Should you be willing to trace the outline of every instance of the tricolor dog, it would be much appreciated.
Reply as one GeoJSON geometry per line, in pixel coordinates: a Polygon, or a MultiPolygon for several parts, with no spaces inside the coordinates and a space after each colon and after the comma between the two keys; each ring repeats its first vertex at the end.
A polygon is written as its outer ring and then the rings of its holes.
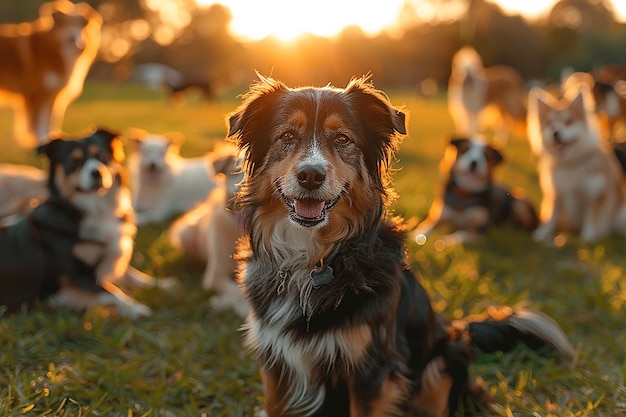
{"type": "Polygon", "coordinates": [[[468,374],[474,347],[484,351],[507,351],[523,340],[531,346],[553,345],[565,358],[573,353],[572,346],[555,321],[537,311],[504,308],[484,317],[451,322],[433,310],[427,294],[405,259],[405,236],[401,222],[385,214],[394,194],[388,172],[401,136],[407,133],[405,115],[365,78],[353,79],[345,88],[325,87],[290,88],[278,80],[262,77],[245,96],[240,107],[229,117],[229,135],[244,152],[244,176],[236,201],[246,232],[238,250],[241,283],[252,308],[245,325],[247,343],[260,360],[264,392],[264,411],[269,416],[389,416],[420,412],[435,416],[452,416],[464,406],[459,400],[468,396],[481,403],[487,397],[468,374]]]}
{"type": "Polygon", "coordinates": [[[117,134],[104,129],[100,129],[80,139],[56,138],[38,149],[49,159],[48,189],[49,197],[25,218],[12,226],[0,230],[0,304],[13,311],[31,307],[44,300],[61,306],[80,310],[99,305],[113,305],[122,316],[134,319],[151,314],[150,309],[127,295],[114,284],[127,276],[136,230],[130,196],[122,166],[123,154],[121,142],[117,134]]]}

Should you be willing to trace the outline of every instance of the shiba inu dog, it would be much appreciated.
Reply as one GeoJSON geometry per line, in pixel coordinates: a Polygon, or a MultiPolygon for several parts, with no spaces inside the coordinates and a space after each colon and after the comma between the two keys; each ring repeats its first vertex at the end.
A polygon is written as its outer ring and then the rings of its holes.
{"type": "Polygon", "coordinates": [[[540,213],[541,223],[533,236],[538,240],[550,240],[558,230],[578,234],[583,241],[596,242],[614,231],[626,235],[626,210],[623,173],[613,150],[601,139],[588,88],[583,85],[577,93],[558,99],[539,87],[534,87],[529,94],[528,132],[531,148],[539,158],[538,165],[540,184],[543,195],[540,213]]]}

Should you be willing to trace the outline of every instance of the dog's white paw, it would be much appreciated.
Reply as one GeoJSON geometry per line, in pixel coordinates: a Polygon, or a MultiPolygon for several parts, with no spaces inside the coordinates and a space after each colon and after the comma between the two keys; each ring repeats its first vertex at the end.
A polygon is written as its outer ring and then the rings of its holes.
{"type": "Polygon", "coordinates": [[[545,242],[549,240],[552,236],[553,232],[552,233],[552,228],[545,224],[542,224],[544,225],[540,225],[534,232],[533,235],[533,239],[538,242],[545,242]]]}
{"type": "Polygon", "coordinates": [[[117,305],[117,311],[120,316],[133,320],[136,320],[141,318],[148,317],[152,314],[152,310],[147,306],[143,304],[139,303],[125,303],[117,305]]]}

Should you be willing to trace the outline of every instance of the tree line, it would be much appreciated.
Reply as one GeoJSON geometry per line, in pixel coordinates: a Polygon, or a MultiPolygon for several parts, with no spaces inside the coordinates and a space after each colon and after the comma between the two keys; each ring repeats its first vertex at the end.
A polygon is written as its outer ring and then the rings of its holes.
{"type": "MultiPolygon", "coordinates": [[[[418,21],[404,26],[401,32],[384,32],[376,36],[368,36],[357,27],[348,27],[334,39],[306,35],[291,43],[283,43],[273,38],[252,42],[241,42],[227,30],[231,17],[228,9],[219,5],[203,8],[198,7],[193,0],[167,0],[187,13],[168,26],[167,13],[149,7],[150,2],[145,0],[85,0],[104,15],[103,42],[99,58],[91,69],[90,77],[122,81],[128,78],[136,65],[152,62],[168,65],[192,79],[208,80],[218,88],[233,88],[250,83],[256,71],[279,78],[292,85],[327,84],[344,85],[351,76],[372,73],[378,86],[386,88],[414,88],[427,79],[445,88],[453,54],[463,45],[472,45],[483,57],[485,65],[504,64],[516,68],[525,79],[557,80],[563,67],[586,71],[608,64],[626,63],[626,24],[618,21],[608,0],[562,0],[555,4],[547,17],[536,21],[529,21],[520,16],[506,14],[496,5],[486,0],[454,0],[465,2],[465,12],[457,18],[430,22],[418,21]]],[[[14,22],[32,20],[43,0],[15,1],[0,2],[0,22],[14,22]]],[[[434,6],[441,6],[446,1],[433,1],[434,6]]]]}

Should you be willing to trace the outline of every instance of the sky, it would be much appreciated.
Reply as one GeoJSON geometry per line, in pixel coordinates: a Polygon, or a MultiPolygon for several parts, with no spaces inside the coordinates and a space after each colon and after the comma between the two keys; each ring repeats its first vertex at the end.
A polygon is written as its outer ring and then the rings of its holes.
{"type": "MultiPolygon", "coordinates": [[[[231,28],[234,34],[248,40],[258,40],[272,35],[286,41],[295,39],[305,31],[321,36],[332,36],[337,34],[348,25],[359,25],[365,33],[374,35],[386,27],[392,27],[401,13],[403,2],[408,1],[414,4],[419,15],[427,18],[436,15],[428,0],[319,0],[311,1],[277,0],[252,1],[247,0],[195,0],[199,5],[208,5],[218,2],[228,6],[233,16],[231,28]]],[[[502,7],[504,11],[532,18],[547,14],[557,0],[492,0],[502,7]]],[[[626,21],[626,0],[611,0],[619,20],[626,21]]],[[[448,1],[448,13],[453,15],[458,12],[458,3],[455,7],[454,1],[448,1]]]]}

